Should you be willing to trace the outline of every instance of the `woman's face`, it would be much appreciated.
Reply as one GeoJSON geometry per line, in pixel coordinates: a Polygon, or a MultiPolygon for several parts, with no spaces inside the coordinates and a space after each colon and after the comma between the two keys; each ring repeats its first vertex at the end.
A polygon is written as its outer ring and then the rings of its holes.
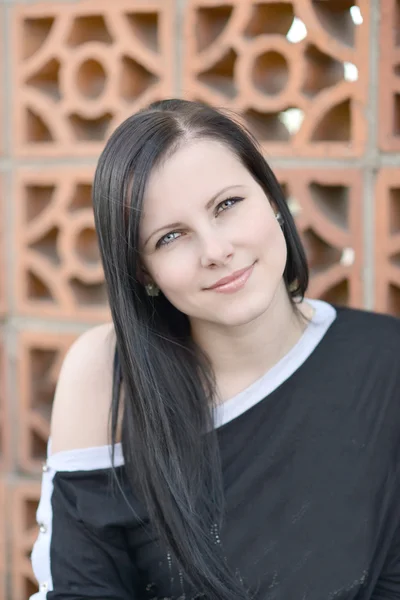
{"type": "Polygon", "coordinates": [[[142,260],[147,279],[154,281],[172,304],[196,323],[205,322],[227,326],[245,324],[257,318],[267,310],[281,282],[286,262],[286,243],[272,207],[263,190],[233,153],[221,143],[209,140],[196,140],[181,147],[151,174],[144,200],[140,239],[142,260]],[[233,276],[237,277],[225,285],[219,281],[233,276]]]}

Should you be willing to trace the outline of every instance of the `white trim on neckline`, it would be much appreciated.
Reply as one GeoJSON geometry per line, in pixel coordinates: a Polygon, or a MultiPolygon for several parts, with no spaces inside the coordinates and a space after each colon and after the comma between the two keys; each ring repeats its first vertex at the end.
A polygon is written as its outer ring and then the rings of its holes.
{"type": "Polygon", "coordinates": [[[284,357],[280,360],[264,375],[244,390],[217,407],[214,412],[214,419],[215,427],[221,427],[247,411],[270,394],[292,375],[302,365],[315,349],[336,317],[336,311],[333,306],[323,301],[317,300],[306,300],[316,311],[299,340],[284,357]]]}
{"type": "MultiPolygon", "coordinates": [[[[217,407],[214,412],[214,421],[216,429],[226,424],[243,414],[269,395],[293,374],[307,359],[312,353],[336,318],[336,311],[334,307],[324,301],[307,299],[307,302],[314,307],[314,314],[301,337],[288,353],[263,376],[241,392],[217,407]]],[[[56,471],[80,471],[102,469],[111,467],[111,446],[109,445],[51,453],[51,439],[48,441],[48,467],[56,471]]],[[[121,443],[116,443],[115,448],[115,467],[122,466],[124,462],[121,443]]]]}

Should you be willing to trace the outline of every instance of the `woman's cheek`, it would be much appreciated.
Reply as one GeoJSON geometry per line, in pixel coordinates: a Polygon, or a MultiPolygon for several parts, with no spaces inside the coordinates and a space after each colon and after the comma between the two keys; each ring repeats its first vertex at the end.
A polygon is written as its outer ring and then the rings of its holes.
{"type": "Polygon", "coordinates": [[[186,289],[190,282],[193,272],[193,266],[188,263],[180,254],[171,252],[169,256],[164,259],[157,267],[154,273],[154,277],[160,288],[171,294],[178,294],[186,289]]]}

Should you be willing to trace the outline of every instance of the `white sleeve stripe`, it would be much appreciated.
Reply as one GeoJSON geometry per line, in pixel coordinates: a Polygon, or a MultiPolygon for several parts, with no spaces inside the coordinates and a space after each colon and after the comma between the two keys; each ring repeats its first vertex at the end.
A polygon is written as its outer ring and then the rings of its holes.
{"type": "MultiPolygon", "coordinates": [[[[51,439],[49,439],[48,448],[48,466],[55,471],[87,471],[101,469],[111,468],[112,465],[111,456],[112,445],[109,445],[64,451],[51,454],[51,439]]],[[[114,463],[116,467],[122,466],[124,462],[121,443],[116,443],[115,448],[114,463]]]]}
{"type": "Polygon", "coordinates": [[[53,481],[54,471],[50,469],[43,473],[40,500],[36,515],[38,524],[43,527],[43,531],[39,533],[32,550],[31,559],[34,574],[39,584],[39,591],[29,598],[31,600],[46,600],[47,596],[47,592],[53,590],[50,557],[50,551],[52,532],[52,507],[51,503],[53,491],[53,481]]]}
{"type": "MultiPolygon", "coordinates": [[[[32,549],[31,560],[33,571],[39,585],[39,591],[31,596],[29,600],[46,600],[48,592],[53,590],[53,585],[51,569],[51,559],[52,521],[53,517],[52,508],[53,482],[54,476],[57,471],[86,471],[111,467],[111,446],[105,446],[61,452],[51,455],[51,441],[49,438],[48,447],[48,459],[42,477],[41,492],[40,499],[36,515],[36,519],[41,529],[32,549]]],[[[121,444],[115,444],[115,467],[120,466],[124,464],[121,444]]]]}

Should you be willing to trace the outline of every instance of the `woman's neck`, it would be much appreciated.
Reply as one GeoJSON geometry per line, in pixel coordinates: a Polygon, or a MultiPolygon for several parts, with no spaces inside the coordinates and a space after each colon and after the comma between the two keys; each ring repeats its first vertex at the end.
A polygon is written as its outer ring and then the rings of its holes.
{"type": "Polygon", "coordinates": [[[205,351],[211,362],[215,374],[217,386],[217,402],[223,402],[234,396],[245,389],[264,374],[286,355],[301,337],[314,310],[310,305],[304,302],[297,306],[298,310],[294,309],[283,283],[266,311],[256,319],[247,324],[236,327],[222,327],[212,323],[198,322],[192,323],[192,335],[198,345],[205,351]]]}

